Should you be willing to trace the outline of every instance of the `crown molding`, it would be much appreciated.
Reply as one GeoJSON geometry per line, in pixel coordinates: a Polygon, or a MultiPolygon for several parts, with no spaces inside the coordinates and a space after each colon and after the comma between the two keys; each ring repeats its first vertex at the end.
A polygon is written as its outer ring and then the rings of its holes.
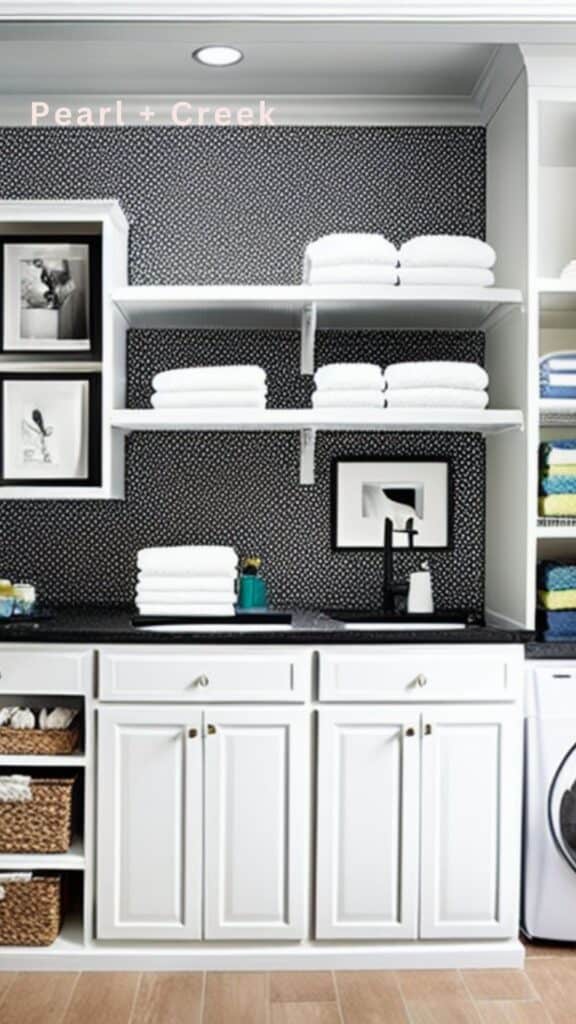
{"type": "Polygon", "coordinates": [[[521,50],[516,46],[499,46],[495,51],[493,56],[482,72],[473,90],[471,99],[481,113],[483,123],[488,124],[515,83],[519,76],[525,72],[525,66],[521,50]]]}
{"type": "MultiPolygon", "coordinates": [[[[274,109],[273,126],[415,126],[437,125],[472,126],[483,124],[482,113],[471,98],[437,97],[356,96],[285,95],[265,97],[266,107],[274,109]]],[[[208,96],[204,94],[193,96],[131,95],[121,99],[122,125],[155,126],[173,125],[172,110],[175,104],[185,102],[191,106],[182,111],[182,116],[190,115],[194,124],[194,112],[198,107],[214,109],[225,107],[235,113],[237,109],[249,107],[257,111],[264,97],[248,96],[231,98],[221,95],[208,96]],[[155,113],[148,123],[142,119],[141,113],[148,105],[155,113]]],[[[49,95],[0,95],[0,127],[32,127],[31,107],[32,101],[44,101],[50,106],[50,115],[38,122],[37,127],[54,127],[53,110],[64,106],[75,111],[82,107],[97,112],[101,106],[113,108],[107,126],[114,126],[116,96],[96,95],[49,95]]],[[[205,116],[205,127],[213,126],[211,115],[205,116]]]]}
{"type": "Polygon", "coordinates": [[[456,23],[575,23],[576,19],[574,0],[464,0],[444,0],[390,0],[384,5],[382,0],[364,0],[356,3],[343,0],[226,0],[209,0],[203,3],[186,0],[166,0],[162,3],[151,0],[7,0],[0,0],[0,19],[20,21],[31,20],[203,20],[207,21],[230,20],[283,21],[348,21],[456,23]]]}

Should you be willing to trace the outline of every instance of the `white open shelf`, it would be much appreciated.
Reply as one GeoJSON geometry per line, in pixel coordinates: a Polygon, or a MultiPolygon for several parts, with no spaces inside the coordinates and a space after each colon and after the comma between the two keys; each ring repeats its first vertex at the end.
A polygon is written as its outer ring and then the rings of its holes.
{"type": "Polygon", "coordinates": [[[0,767],[25,768],[43,767],[54,768],[60,767],[71,768],[84,767],[86,763],[85,755],[81,753],[67,755],[18,755],[4,754],[0,755],[0,767]]]}
{"type": "Polygon", "coordinates": [[[40,960],[44,962],[44,958],[52,959],[56,962],[59,956],[79,954],[84,950],[84,938],[82,918],[79,913],[66,913],[61,931],[56,940],[50,946],[1,946],[1,953],[2,957],[12,954],[12,958],[16,957],[22,970],[28,969],[29,961],[40,960]]]}
{"type": "Polygon", "coordinates": [[[0,854],[0,871],[11,871],[68,870],[79,871],[84,870],[85,862],[83,841],[79,838],[75,838],[69,850],[64,853],[43,854],[29,853],[6,853],[0,854]]]}
{"type": "Polygon", "coordinates": [[[329,431],[468,431],[490,434],[513,429],[522,429],[523,415],[519,410],[486,410],[438,409],[369,410],[365,409],[333,410],[302,409],[162,410],[145,409],[127,410],[116,410],[111,417],[112,426],[127,432],[136,431],[295,431],[307,429],[329,431]]]}
{"type": "Polygon", "coordinates": [[[540,313],[540,326],[544,328],[569,329],[576,327],[576,281],[571,282],[557,278],[540,278],[538,282],[538,289],[540,313]]]}
{"type": "Polygon", "coordinates": [[[314,367],[314,339],[316,330],[391,329],[422,329],[485,330],[508,310],[522,304],[522,293],[515,289],[432,286],[420,287],[380,285],[301,285],[134,286],[117,289],[112,294],[112,300],[131,328],[207,328],[301,330],[302,372],[311,374],[314,367]]]}

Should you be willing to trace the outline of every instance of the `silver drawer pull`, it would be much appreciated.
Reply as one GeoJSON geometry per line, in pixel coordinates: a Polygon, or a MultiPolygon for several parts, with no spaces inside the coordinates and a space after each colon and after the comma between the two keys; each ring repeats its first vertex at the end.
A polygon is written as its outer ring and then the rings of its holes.
{"type": "Polygon", "coordinates": [[[201,674],[195,679],[193,681],[191,685],[194,686],[200,686],[205,687],[209,685],[209,679],[205,674],[201,674]]]}
{"type": "Polygon", "coordinates": [[[411,685],[422,687],[426,686],[428,681],[424,674],[418,674],[413,681],[411,685]]]}

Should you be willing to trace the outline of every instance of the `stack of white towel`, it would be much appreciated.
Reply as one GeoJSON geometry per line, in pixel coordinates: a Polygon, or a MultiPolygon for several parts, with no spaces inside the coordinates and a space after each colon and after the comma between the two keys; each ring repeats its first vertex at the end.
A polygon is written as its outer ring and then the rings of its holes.
{"type": "Polygon", "coordinates": [[[398,254],[396,247],[381,235],[370,233],[335,233],[320,238],[308,245],[305,251],[303,274],[303,283],[316,284],[372,284],[395,285],[399,282],[397,270],[398,254]]]}
{"type": "Polygon", "coordinates": [[[136,604],[140,615],[156,617],[233,616],[235,611],[238,558],[233,548],[222,546],[177,546],[141,549],[137,555],[138,575],[136,591],[136,604]]]}
{"type": "Polygon", "coordinates": [[[152,383],[154,390],[151,402],[154,409],[245,408],[265,409],[267,390],[265,369],[255,365],[192,367],[161,372],[154,377],[152,383]]]}
{"type": "Polygon", "coordinates": [[[477,238],[454,235],[425,235],[415,237],[402,245],[399,252],[399,285],[419,285],[493,286],[494,276],[492,269],[496,261],[496,253],[491,246],[477,238]]]}
{"type": "Polygon", "coordinates": [[[485,409],[488,404],[487,388],[489,381],[487,373],[481,366],[472,363],[449,361],[424,361],[392,364],[385,369],[384,378],[386,386],[385,398],[387,408],[417,408],[422,407],[437,408],[485,409]]]}
{"type": "Polygon", "coordinates": [[[377,365],[365,363],[326,364],[315,372],[314,378],[316,389],[311,397],[314,408],[384,408],[384,385],[381,368],[377,365]]]}

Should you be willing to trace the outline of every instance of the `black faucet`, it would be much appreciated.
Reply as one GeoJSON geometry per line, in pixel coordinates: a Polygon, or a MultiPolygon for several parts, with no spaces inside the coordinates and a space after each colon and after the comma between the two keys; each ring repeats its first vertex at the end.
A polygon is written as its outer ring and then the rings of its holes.
{"type": "Polygon", "coordinates": [[[411,518],[406,521],[406,527],[400,530],[394,528],[392,520],[387,517],[384,524],[384,574],[383,597],[383,612],[396,614],[396,598],[408,596],[408,584],[404,582],[394,582],[393,571],[393,533],[406,533],[409,538],[409,548],[414,548],[414,537],[418,532],[414,527],[414,520],[411,518]]]}

